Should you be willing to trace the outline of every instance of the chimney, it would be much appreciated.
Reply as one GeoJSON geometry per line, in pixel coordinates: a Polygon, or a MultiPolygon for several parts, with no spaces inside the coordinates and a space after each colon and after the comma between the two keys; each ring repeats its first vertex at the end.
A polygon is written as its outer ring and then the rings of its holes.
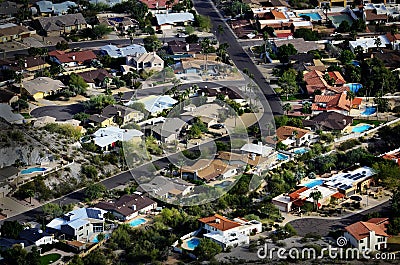
{"type": "Polygon", "coordinates": [[[256,157],[256,154],[252,153],[251,154],[251,160],[253,160],[254,161],[256,157]]]}
{"type": "Polygon", "coordinates": [[[132,208],[135,212],[137,208],[135,204],[133,204],[132,207],[132,208]]]}
{"type": "Polygon", "coordinates": [[[121,111],[117,111],[117,114],[120,118],[122,115],[121,111]]]}
{"type": "Polygon", "coordinates": [[[190,48],[189,44],[186,44],[186,50],[187,52],[191,49],[190,48]]]}
{"type": "Polygon", "coordinates": [[[24,65],[25,68],[29,67],[28,66],[27,62],[25,62],[24,65]]]}
{"type": "Polygon", "coordinates": [[[343,119],[343,123],[345,126],[347,122],[346,119],[343,119]]]}
{"type": "Polygon", "coordinates": [[[263,145],[261,141],[259,143],[258,141],[258,146],[262,146],[263,145]]]}
{"type": "Polygon", "coordinates": [[[76,58],[76,56],[74,55],[72,55],[72,60],[75,60],[76,58]]]}
{"type": "Polygon", "coordinates": [[[218,218],[216,218],[215,221],[215,223],[220,223],[220,219],[218,218]]]}

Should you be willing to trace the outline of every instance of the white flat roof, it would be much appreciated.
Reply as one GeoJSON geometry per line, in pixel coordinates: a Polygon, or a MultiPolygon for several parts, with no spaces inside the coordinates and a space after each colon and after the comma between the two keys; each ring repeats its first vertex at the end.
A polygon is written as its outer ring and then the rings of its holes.
{"type": "Polygon", "coordinates": [[[135,137],[140,137],[144,134],[140,131],[135,129],[121,129],[117,127],[109,126],[111,127],[108,127],[102,128],[98,130],[93,134],[94,138],[93,139],[95,144],[101,147],[104,147],[118,141],[128,141],[135,137]]]}
{"type": "Polygon", "coordinates": [[[245,151],[246,152],[258,154],[264,156],[265,156],[273,152],[273,148],[268,146],[256,144],[252,144],[253,143],[249,144],[245,144],[241,149],[241,151],[245,151]]]}
{"type": "Polygon", "coordinates": [[[248,236],[245,235],[239,232],[231,232],[226,236],[216,233],[208,233],[203,235],[203,236],[214,240],[215,241],[225,244],[229,243],[234,244],[234,242],[242,242],[247,240],[248,236]]]}
{"type": "Polygon", "coordinates": [[[346,190],[354,186],[354,185],[363,181],[374,175],[375,173],[372,168],[366,167],[361,167],[357,169],[350,172],[344,172],[336,174],[327,179],[324,185],[334,188],[345,190],[346,190]]]}
{"type": "Polygon", "coordinates": [[[337,191],[337,190],[331,188],[320,186],[315,186],[314,188],[308,189],[304,191],[299,194],[300,198],[304,198],[308,201],[313,203],[313,199],[309,197],[311,193],[316,191],[320,191],[322,195],[322,199],[329,197],[338,192],[337,191]]]}

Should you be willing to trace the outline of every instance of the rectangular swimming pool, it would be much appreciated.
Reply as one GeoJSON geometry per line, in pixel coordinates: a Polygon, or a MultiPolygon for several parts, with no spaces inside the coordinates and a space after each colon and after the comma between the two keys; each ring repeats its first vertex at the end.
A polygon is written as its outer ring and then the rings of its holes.
{"type": "Polygon", "coordinates": [[[320,179],[316,179],[316,180],[311,181],[304,184],[302,185],[310,189],[316,186],[321,185],[325,182],[324,181],[320,179]]]}
{"type": "Polygon", "coordinates": [[[320,20],[322,19],[320,15],[319,14],[319,13],[312,12],[310,13],[299,13],[298,15],[299,17],[303,16],[307,16],[310,17],[311,20],[316,21],[320,20]]]}
{"type": "Polygon", "coordinates": [[[37,172],[43,172],[47,170],[46,168],[37,167],[33,167],[31,168],[25,169],[20,172],[20,174],[31,174],[37,172]]]}

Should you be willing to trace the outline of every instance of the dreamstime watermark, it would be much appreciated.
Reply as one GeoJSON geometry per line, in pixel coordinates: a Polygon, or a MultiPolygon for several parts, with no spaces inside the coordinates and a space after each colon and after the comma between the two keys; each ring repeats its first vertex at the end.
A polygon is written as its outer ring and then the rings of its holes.
{"type": "Polygon", "coordinates": [[[258,258],[263,259],[323,259],[329,259],[352,260],[358,259],[371,260],[396,260],[396,253],[391,253],[383,252],[375,253],[370,249],[368,248],[361,250],[357,248],[342,248],[348,244],[348,240],[342,236],[337,239],[336,243],[338,247],[334,247],[330,245],[323,248],[319,251],[312,247],[307,247],[300,249],[294,247],[290,248],[276,247],[271,247],[269,248],[267,243],[262,247],[258,249],[257,254],[258,258]]]}

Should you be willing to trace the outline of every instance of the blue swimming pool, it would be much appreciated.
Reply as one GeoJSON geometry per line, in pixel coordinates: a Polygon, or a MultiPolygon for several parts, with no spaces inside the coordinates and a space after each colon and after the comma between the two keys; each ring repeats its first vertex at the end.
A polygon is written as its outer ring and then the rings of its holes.
{"type": "Polygon", "coordinates": [[[360,114],[368,116],[373,114],[376,113],[377,110],[376,107],[366,107],[365,111],[360,114]]]}
{"type": "Polygon", "coordinates": [[[324,181],[320,179],[316,179],[316,180],[311,181],[304,184],[302,185],[310,189],[316,186],[321,185],[325,182],[324,181]]]}
{"type": "Polygon", "coordinates": [[[231,181],[223,181],[223,182],[216,184],[215,183],[215,187],[219,187],[222,188],[230,186],[232,183],[231,181]]]}
{"type": "Polygon", "coordinates": [[[136,227],[147,222],[146,220],[142,218],[137,218],[139,219],[135,219],[130,222],[129,223],[130,226],[132,227],[136,227]]]}
{"type": "MultiPolygon", "coordinates": [[[[94,239],[93,238],[92,243],[98,243],[99,242],[98,237],[98,235],[96,235],[94,239]]],[[[110,234],[105,234],[105,239],[109,239],[110,238],[110,234]]]]}
{"type": "Polygon", "coordinates": [[[280,161],[289,159],[289,156],[285,155],[281,153],[278,153],[277,155],[277,159],[280,160],[280,161]]]}
{"type": "Polygon", "coordinates": [[[361,133],[370,129],[373,126],[366,124],[362,125],[353,127],[352,132],[361,133]]]}
{"type": "Polygon", "coordinates": [[[297,149],[293,152],[296,154],[303,154],[309,151],[308,150],[307,148],[300,148],[298,149],[297,149]]]}
{"type": "Polygon", "coordinates": [[[355,93],[359,91],[359,88],[360,90],[362,88],[362,84],[356,83],[347,83],[349,84],[345,84],[345,86],[349,87],[350,91],[354,92],[355,93]]]}
{"type": "Polygon", "coordinates": [[[20,172],[22,174],[31,174],[37,172],[43,172],[47,170],[46,168],[36,167],[31,168],[25,169],[20,172]]]}
{"type": "Polygon", "coordinates": [[[317,13],[299,13],[298,15],[299,17],[303,16],[307,16],[311,18],[311,20],[317,21],[322,19],[320,15],[317,13]]]}
{"type": "Polygon", "coordinates": [[[187,241],[187,243],[188,249],[193,250],[199,245],[200,241],[198,238],[193,238],[187,241]]]}

